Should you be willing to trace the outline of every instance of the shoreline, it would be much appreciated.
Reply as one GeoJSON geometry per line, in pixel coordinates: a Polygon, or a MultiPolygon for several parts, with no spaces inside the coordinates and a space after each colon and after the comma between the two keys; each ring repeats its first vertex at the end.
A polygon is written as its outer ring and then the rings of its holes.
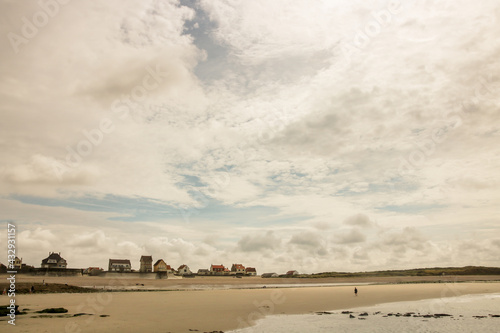
{"type": "MultiPolygon", "coordinates": [[[[295,285],[287,284],[273,284],[260,286],[258,285],[236,285],[232,286],[218,285],[214,286],[210,285],[193,285],[189,288],[174,288],[170,289],[166,288],[138,288],[134,285],[127,288],[118,286],[116,288],[110,287],[103,289],[95,288],[92,286],[85,286],[77,287],[72,285],[63,285],[68,287],[69,291],[61,290],[50,291],[40,290],[40,284],[34,283],[36,294],[57,294],[61,293],[65,294],[92,293],[116,293],[121,292],[125,293],[142,292],[178,292],[193,291],[216,290],[245,290],[268,289],[306,288],[324,288],[345,286],[356,287],[383,285],[408,285],[431,284],[448,284],[473,283],[477,284],[486,283],[500,283],[500,280],[475,280],[471,281],[456,281],[452,282],[442,281],[419,281],[397,282],[391,282],[337,283],[311,284],[299,284],[295,285]],[[70,289],[75,287],[76,291],[70,289]],[[80,289],[87,289],[83,291],[80,289]]],[[[17,283],[17,294],[19,295],[30,294],[29,289],[30,285],[25,282],[17,283]],[[19,285],[21,285],[21,292],[19,286],[19,285]]],[[[64,286],[60,284],[51,284],[57,286],[64,286]]]]}
{"type": "MultiPolygon", "coordinates": [[[[184,290],[182,291],[213,289],[247,289],[270,288],[294,288],[320,286],[342,286],[400,284],[462,283],[467,282],[500,282],[500,276],[498,275],[421,276],[383,277],[329,278],[276,278],[244,277],[240,279],[229,277],[215,277],[197,276],[193,278],[149,279],[140,278],[116,277],[111,278],[94,276],[64,277],[41,276],[18,274],[15,281],[19,284],[30,284],[39,285],[43,282],[47,284],[60,284],[99,290],[144,291],[184,290]]],[[[0,286],[6,285],[8,275],[0,273],[0,286]]]]}
{"type": "MultiPolygon", "coordinates": [[[[256,320],[275,314],[309,314],[317,312],[365,307],[394,302],[440,299],[464,295],[500,293],[500,282],[477,283],[471,282],[457,283],[376,284],[357,287],[360,295],[354,296],[352,286],[343,286],[234,289],[178,290],[176,292],[126,291],[66,294],[39,294],[17,295],[17,301],[21,310],[28,309],[28,314],[17,316],[16,325],[25,332],[39,332],[41,327],[46,328],[50,331],[83,332],[106,332],[110,331],[131,332],[142,331],[187,332],[194,330],[205,332],[234,330],[254,325],[256,320]],[[68,310],[68,314],[64,316],[39,317],[33,312],[53,307],[63,307],[68,310]]],[[[0,325],[6,324],[2,318],[0,325]]]]}

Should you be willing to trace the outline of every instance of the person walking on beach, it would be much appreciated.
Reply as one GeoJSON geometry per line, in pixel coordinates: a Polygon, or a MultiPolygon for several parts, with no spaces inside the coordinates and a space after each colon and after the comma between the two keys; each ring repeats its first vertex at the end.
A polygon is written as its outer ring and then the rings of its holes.
{"type": "Polygon", "coordinates": [[[358,292],[357,288],[355,287],[354,291],[355,295],[356,297],[358,293],[358,292]]]}

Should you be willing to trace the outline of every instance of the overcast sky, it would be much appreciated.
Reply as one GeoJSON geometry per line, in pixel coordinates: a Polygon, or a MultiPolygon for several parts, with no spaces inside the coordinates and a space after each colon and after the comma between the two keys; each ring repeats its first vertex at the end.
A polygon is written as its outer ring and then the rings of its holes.
{"type": "MultiPolygon", "coordinates": [[[[49,251],[61,252],[70,267],[107,266],[108,258],[129,259],[138,270],[140,255],[150,255],[176,267],[185,263],[195,270],[214,264],[256,266],[258,273],[296,269],[300,272],[355,271],[437,266],[500,265],[500,111],[500,4],[496,1],[385,1],[255,0],[55,1],[0,1],[0,220],[6,235],[6,222],[17,223],[19,255],[24,262],[38,267],[49,251]]],[[[5,249],[6,237],[0,238],[0,247],[5,249]]]]}

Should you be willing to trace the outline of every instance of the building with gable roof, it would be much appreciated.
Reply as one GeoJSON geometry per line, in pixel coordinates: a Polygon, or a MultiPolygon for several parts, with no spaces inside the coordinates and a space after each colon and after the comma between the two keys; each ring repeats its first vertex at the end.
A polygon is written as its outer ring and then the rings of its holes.
{"type": "Polygon", "coordinates": [[[220,265],[214,265],[212,264],[210,268],[210,273],[213,275],[222,275],[224,273],[225,269],[225,268],[222,264],[220,265]]]}
{"type": "Polygon", "coordinates": [[[156,261],[156,262],[153,266],[153,271],[156,272],[162,272],[173,273],[173,270],[170,265],[166,264],[163,259],[160,259],[156,261]]]}
{"type": "Polygon", "coordinates": [[[234,274],[245,274],[245,267],[241,264],[233,264],[231,268],[231,273],[234,274]]]}
{"type": "Polygon", "coordinates": [[[248,267],[245,269],[245,273],[248,275],[252,276],[256,276],[257,274],[256,269],[252,267],[248,267]]]}
{"type": "Polygon", "coordinates": [[[130,272],[131,270],[131,264],[130,260],[126,259],[109,259],[108,271],[113,272],[130,272]]]}
{"type": "Polygon", "coordinates": [[[147,272],[151,272],[153,271],[152,266],[153,261],[152,256],[146,256],[142,255],[140,259],[140,269],[139,271],[144,273],[147,272]]]}
{"type": "Polygon", "coordinates": [[[178,268],[177,273],[180,275],[192,275],[192,273],[187,265],[184,264],[182,265],[178,268]]]}
{"type": "Polygon", "coordinates": [[[49,252],[49,256],[46,258],[42,260],[41,265],[42,268],[67,268],[67,263],[65,259],[60,256],[60,252],[58,253],[53,252],[49,252]]]}

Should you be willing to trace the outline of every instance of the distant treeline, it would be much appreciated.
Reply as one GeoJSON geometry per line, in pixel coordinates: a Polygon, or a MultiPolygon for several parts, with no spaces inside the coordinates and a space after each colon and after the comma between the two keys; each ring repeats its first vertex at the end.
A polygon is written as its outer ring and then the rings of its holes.
{"type": "Polygon", "coordinates": [[[348,278],[355,277],[379,277],[402,276],[429,276],[452,275],[500,275],[500,267],[467,266],[465,267],[450,267],[442,268],[438,267],[434,268],[423,268],[403,270],[390,270],[384,271],[362,272],[347,273],[343,272],[330,272],[316,273],[308,275],[302,274],[294,276],[293,277],[323,278],[328,277],[344,277],[348,278]]]}

